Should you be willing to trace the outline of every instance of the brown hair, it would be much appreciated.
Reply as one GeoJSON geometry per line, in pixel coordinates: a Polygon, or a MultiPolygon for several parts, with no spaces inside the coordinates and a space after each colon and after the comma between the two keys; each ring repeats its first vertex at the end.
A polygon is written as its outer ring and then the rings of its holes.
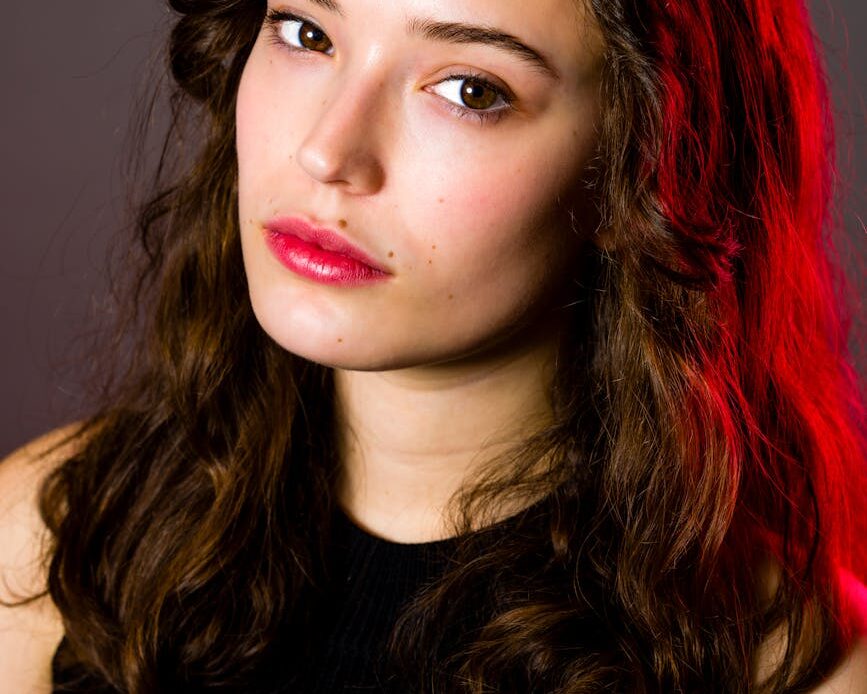
{"type": "MultiPolygon", "coordinates": [[[[575,332],[560,351],[554,394],[558,419],[456,499],[455,529],[464,534],[456,566],[404,614],[392,638],[393,662],[414,692],[751,691],[756,650],[771,630],[782,625],[789,645],[762,689],[795,692],[819,681],[840,658],[848,636],[839,623],[834,573],[848,562],[845,503],[864,476],[863,409],[846,356],[842,293],[827,245],[830,132],[823,83],[801,3],[775,0],[587,0],[607,42],[598,167],[599,206],[614,242],[579,269],[586,292],[574,310],[575,332]],[[507,497],[545,493],[547,502],[518,518],[518,530],[491,543],[468,531],[507,497]],[[770,555],[782,569],[773,599],[764,601],[758,589],[762,561],[770,555]],[[489,606],[484,623],[464,623],[478,601],[489,606]]],[[[48,591],[62,614],[70,648],[82,665],[118,689],[131,692],[248,686],[272,656],[277,635],[302,635],[311,618],[308,598],[321,586],[338,463],[332,448],[331,372],[284,351],[259,329],[248,300],[239,244],[233,102],[242,70],[263,18],[264,2],[251,0],[171,0],[179,16],[170,39],[174,134],[190,123],[204,143],[189,169],[173,175],[174,138],[164,150],[159,190],[142,209],[137,227],[140,270],[120,333],[141,321],[143,337],[106,393],[104,406],[80,428],[81,450],[45,481],[40,510],[52,533],[48,591]],[[276,414],[292,426],[269,428],[276,414]]]]}

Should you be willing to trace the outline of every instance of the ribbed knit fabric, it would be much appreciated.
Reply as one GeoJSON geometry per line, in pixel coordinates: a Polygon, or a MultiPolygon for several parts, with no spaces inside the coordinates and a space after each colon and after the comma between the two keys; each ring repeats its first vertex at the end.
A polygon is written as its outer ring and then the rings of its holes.
{"type": "Polygon", "coordinates": [[[417,592],[429,582],[440,577],[445,569],[447,557],[456,545],[456,540],[409,544],[390,542],[367,533],[350,520],[341,510],[335,516],[332,563],[334,583],[327,610],[323,610],[320,630],[313,636],[314,658],[304,680],[303,692],[368,692],[401,691],[398,683],[386,681],[384,655],[386,641],[401,610],[417,592]]]}
{"type": "MultiPolygon", "coordinates": [[[[335,513],[331,547],[332,585],[317,607],[314,632],[303,637],[305,649],[302,661],[289,656],[298,649],[286,643],[286,670],[269,674],[267,680],[274,683],[266,691],[310,694],[396,692],[406,693],[397,682],[386,682],[383,656],[388,636],[401,609],[428,582],[441,576],[446,566],[446,560],[457,544],[456,539],[414,544],[396,543],[379,538],[363,530],[339,510],[335,513]]],[[[58,649],[53,662],[54,692],[102,694],[115,691],[100,685],[70,661],[65,638],[58,649]]]]}

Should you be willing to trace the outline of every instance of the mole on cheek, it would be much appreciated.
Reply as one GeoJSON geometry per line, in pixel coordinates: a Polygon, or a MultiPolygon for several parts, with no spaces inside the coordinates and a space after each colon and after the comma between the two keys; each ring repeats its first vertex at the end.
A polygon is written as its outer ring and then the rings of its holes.
{"type": "Polygon", "coordinates": [[[453,300],[454,299],[454,295],[453,294],[449,294],[448,297],[449,300],[453,300]]]}
{"type": "Polygon", "coordinates": [[[338,220],[338,226],[341,228],[346,228],[348,224],[346,220],[345,219],[342,219],[338,220]]]}
{"type": "Polygon", "coordinates": [[[393,251],[389,251],[388,253],[388,257],[391,258],[395,257],[394,256],[394,252],[393,251]]]}
{"type": "Polygon", "coordinates": [[[339,343],[343,343],[343,338],[338,338],[337,341],[339,343]]]}

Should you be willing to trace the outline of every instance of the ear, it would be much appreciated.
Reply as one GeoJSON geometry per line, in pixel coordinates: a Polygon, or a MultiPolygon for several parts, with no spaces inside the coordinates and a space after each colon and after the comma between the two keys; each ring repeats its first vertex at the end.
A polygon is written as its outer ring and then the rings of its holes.
{"type": "Polygon", "coordinates": [[[571,216],[572,222],[572,228],[574,232],[584,237],[585,241],[593,246],[604,254],[609,254],[615,251],[617,244],[617,238],[616,229],[612,226],[605,224],[598,209],[594,209],[591,214],[585,216],[583,220],[577,217],[574,211],[571,216]]]}
{"type": "Polygon", "coordinates": [[[616,233],[614,228],[609,226],[602,226],[601,224],[590,234],[589,241],[603,253],[613,253],[617,247],[616,238],[616,233]]]}
{"type": "Polygon", "coordinates": [[[572,232],[584,242],[591,244],[604,253],[613,251],[615,243],[615,230],[604,223],[596,184],[592,181],[583,180],[577,194],[573,196],[567,209],[569,223],[572,232]]]}

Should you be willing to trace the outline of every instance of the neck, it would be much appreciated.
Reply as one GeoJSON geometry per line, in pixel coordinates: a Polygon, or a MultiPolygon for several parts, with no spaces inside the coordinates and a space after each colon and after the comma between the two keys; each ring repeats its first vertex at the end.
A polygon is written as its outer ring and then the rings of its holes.
{"type": "Polygon", "coordinates": [[[420,542],[441,539],[448,534],[443,515],[453,494],[474,477],[485,463],[514,447],[551,421],[550,387],[557,341],[549,332],[513,348],[503,347],[496,352],[453,363],[383,372],[335,371],[337,429],[343,474],[339,494],[341,505],[358,524],[379,536],[398,542],[420,542]]]}

